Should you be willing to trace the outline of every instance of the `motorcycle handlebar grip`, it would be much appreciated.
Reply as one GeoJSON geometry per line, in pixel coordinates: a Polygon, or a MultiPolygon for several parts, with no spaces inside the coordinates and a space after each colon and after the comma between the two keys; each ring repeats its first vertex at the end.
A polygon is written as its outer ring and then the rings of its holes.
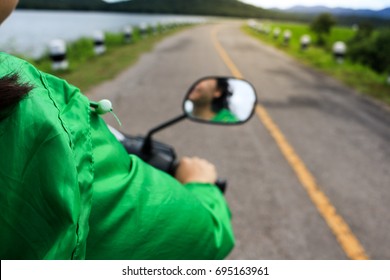
{"type": "Polygon", "coordinates": [[[218,178],[216,182],[215,183],[216,186],[220,189],[222,193],[225,193],[227,186],[227,181],[224,179],[218,178]]]}

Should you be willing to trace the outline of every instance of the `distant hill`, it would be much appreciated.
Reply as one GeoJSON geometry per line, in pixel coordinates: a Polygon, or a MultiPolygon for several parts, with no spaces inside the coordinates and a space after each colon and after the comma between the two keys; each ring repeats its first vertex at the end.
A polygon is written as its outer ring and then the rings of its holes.
{"type": "Polygon", "coordinates": [[[366,17],[375,18],[390,19],[390,7],[382,10],[377,11],[373,10],[365,9],[360,9],[338,8],[331,8],[324,6],[314,6],[310,7],[304,6],[295,6],[289,9],[283,10],[290,13],[311,14],[329,13],[338,16],[345,16],[366,17]]]}
{"type": "Polygon", "coordinates": [[[272,10],[259,8],[236,0],[134,0],[115,3],[108,3],[102,0],[55,0],[51,1],[43,0],[20,0],[18,9],[35,9],[58,10],[108,11],[113,12],[146,13],[172,14],[193,15],[218,16],[250,18],[262,19],[264,18],[271,19],[310,22],[318,13],[327,12],[334,14],[337,20],[338,24],[350,25],[364,21],[369,21],[375,26],[390,26],[390,8],[380,11],[362,10],[342,9],[344,8],[332,9],[323,6],[309,7],[297,6],[287,10],[272,10]]]}
{"type": "Polygon", "coordinates": [[[110,10],[119,10],[132,12],[153,13],[166,13],[181,14],[204,15],[229,16],[242,17],[264,17],[276,13],[270,11],[240,2],[236,0],[158,0],[134,0],[117,3],[113,3],[107,8],[110,10]]]}
{"type": "Polygon", "coordinates": [[[123,12],[146,13],[154,13],[177,14],[222,16],[243,17],[276,17],[279,12],[270,11],[247,4],[241,2],[237,0],[150,0],[138,0],[126,1],[115,3],[107,3],[101,0],[57,0],[53,1],[41,0],[21,0],[17,8],[22,9],[73,10],[85,10],[108,11],[123,12]]]}
{"type": "Polygon", "coordinates": [[[42,0],[19,0],[18,9],[35,9],[58,10],[99,10],[103,9],[108,4],[101,0],[56,0],[52,1],[42,0]]]}

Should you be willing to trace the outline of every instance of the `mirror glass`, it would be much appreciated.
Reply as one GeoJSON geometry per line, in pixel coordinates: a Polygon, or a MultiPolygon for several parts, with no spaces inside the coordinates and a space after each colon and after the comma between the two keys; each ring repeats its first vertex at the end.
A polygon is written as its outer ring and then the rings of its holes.
{"type": "Polygon", "coordinates": [[[253,113],[257,100],[255,91],[252,85],[248,82],[244,80],[230,77],[206,77],[196,82],[189,90],[184,101],[183,106],[184,111],[189,118],[193,120],[211,123],[222,124],[236,124],[243,123],[249,120],[253,113]]]}

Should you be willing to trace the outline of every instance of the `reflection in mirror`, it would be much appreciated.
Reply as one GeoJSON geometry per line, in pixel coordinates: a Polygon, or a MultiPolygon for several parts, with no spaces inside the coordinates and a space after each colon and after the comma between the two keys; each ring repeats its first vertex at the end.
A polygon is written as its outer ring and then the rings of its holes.
{"type": "Polygon", "coordinates": [[[256,102],[256,94],[251,84],[244,80],[234,78],[220,77],[208,77],[200,80],[191,87],[184,102],[184,111],[190,119],[223,124],[233,124],[242,123],[246,121],[252,116],[256,102]]]}

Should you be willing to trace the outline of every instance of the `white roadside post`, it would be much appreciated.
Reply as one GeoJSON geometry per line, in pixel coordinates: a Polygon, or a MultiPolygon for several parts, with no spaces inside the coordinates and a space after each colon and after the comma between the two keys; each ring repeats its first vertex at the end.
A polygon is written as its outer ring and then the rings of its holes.
{"type": "Polygon", "coordinates": [[[69,64],[66,57],[66,42],[60,39],[55,39],[50,42],[49,47],[49,54],[52,61],[52,68],[54,71],[63,70],[67,70],[69,66],[69,64]]]}
{"type": "Polygon", "coordinates": [[[277,40],[281,32],[280,28],[276,27],[273,32],[274,38],[276,40],[277,40]]]}
{"type": "Polygon", "coordinates": [[[255,27],[255,30],[260,33],[261,33],[265,32],[262,30],[264,30],[263,25],[260,21],[255,27]]]}
{"type": "Polygon", "coordinates": [[[290,30],[285,30],[283,35],[284,37],[284,44],[287,45],[289,44],[292,34],[290,30]]]}
{"type": "Polygon", "coordinates": [[[153,35],[157,35],[159,32],[159,24],[158,22],[154,22],[152,25],[153,35]]]}
{"type": "Polygon", "coordinates": [[[301,49],[302,51],[306,50],[309,46],[311,42],[311,39],[309,35],[303,35],[301,38],[300,42],[301,44],[301,49]]]}
{"type": "Polygon", "coordinates": [[[148,29],[148,25],[146,23],[142,23],[139,25],[139,29],[142,37],[145,37],[147,34],[148,29]]]}
{"type": "Polygon", "coordinates": [[[255,29],[256,27],[256,21],[252,19],[249,19],[247,22],[247,24],[250,28],[255,29]]]}
{"type": "Polygon", "coordinates": [[[95,31],[93,35],[94,43],[94,51],[96,55],[101,55],[106,52],[105,40],[105,36],[103,32],[101,31],[95,31]]]}
{"type": "Polygon", "coordinates": [[[130,43],[132,42],[133,32],[133,28],[130,26],[125,26],[124,29],[124,39],[126,43],[130,43]]]}
{"type": "Polygon", "coordinates": [[[333,53],[335,58],[338,63],[343,63],[347,49],[347,47],[345,43],[341,41],[338,41],[333,44],[333,49],[332,47],[333,53]]]}
{"type": "Polygon", "coordinates": [[[265,31],[263,32],[267,35],[269,35],[269,34],[271,31],[271,27],[267,25],[266,25],[263,30],[265,31]]]}

